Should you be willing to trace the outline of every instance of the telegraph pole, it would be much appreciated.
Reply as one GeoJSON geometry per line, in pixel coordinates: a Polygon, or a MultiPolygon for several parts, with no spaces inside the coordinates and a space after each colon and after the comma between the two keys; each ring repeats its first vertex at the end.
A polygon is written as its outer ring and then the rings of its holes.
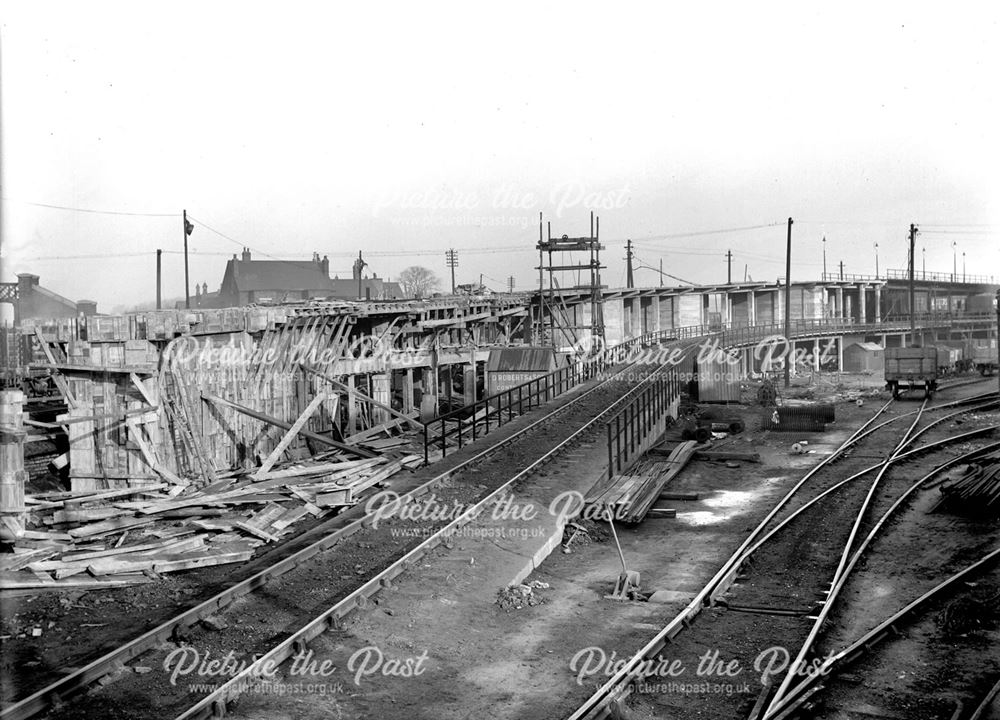
{"type": "Polygon", "coordinates": [[[190,309],[189,274],[188,251],[188,243],[187,239],[191,232],[190,225],[186,216],[186,209],[183,209],[184,255],[185,287],[185,305],[186,309],[190,309]]]}
{"type": "Polygon", "coordinates": [[[827,270],[826,257],[826,239],[824,234],[822,239],[823,257],[823,280],[826,281],[827,270]]]}
{"type": "Polygon", "coordinates": [[[161,277],[162,279],[161,264],[162,250],[157,248],[156,253],[156,309],[158,310],[162,309],[161,294],[161,277]]]}
{"type": "Polygon", "coordinates": [[[453,296],[456,292],[455,275],[455,268],[458,264],[457,251],[453,249],[446,250],[446,257],[447,265],[451,270],[451,292],[453,296]]]}
{"type": "Polygon", "coordinates": [[[507,278],[508,292],[509,293],[513,294],[515,285],[515,280],[514,276],[510,276],[507,278]]]}
{"type": "Polygon", "coordinates": [[[632,243],[630,239],[628,239],[626,248],[627,254],[626,258],[627,262],[627,288],[634,288],[633,265],[633,260],[632,243]]]}
{"type": "Polygon", "coordinates": [[[874,243],[875,255],[875,270],[876,268],[875,278],[878,279],[879,277],[879,258],[878,247],[879,247],[877,242],[874,243]]]}
{"type": "Polygon", "coordinates": [[[784,332],[787,349],[787,353],[784,365],[784,384],[785,388],[790,387],[790,374],[791,364],[794,355],[793,350],[793,344],[791,339],[790,312],[790,292],[791,270],[791,241],[793,220],[789,216],[787,224],[786,265],[784,296],[784,332]]]}
{"type": "Polygon", "coordinates": [[[731,275],[732,253],[730,249],[726,254],[727,262],[727,285],[732,283],[731,275]]]}
{"type": "Polygon", "coordinates": [[[911,346],[916,346],[915,313],[915,297],[914,276],[915,254],[915,239],[918,231],[916,225],[911,223],[909,233],[909,302],[910,318],[911,346]]]}
{"type": "Polygon", "coordinates": [[[839,277],[840,281],[843,281],[844,277],[843,276],[844,269],[844,265],[843,261],[839,261],[839,277]]]}

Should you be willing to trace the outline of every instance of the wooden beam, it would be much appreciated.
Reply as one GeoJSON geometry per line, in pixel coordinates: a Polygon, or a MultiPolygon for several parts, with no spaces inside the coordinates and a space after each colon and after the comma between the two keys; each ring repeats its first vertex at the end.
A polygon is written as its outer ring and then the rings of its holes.
{"type": "MultiPolygon", "coordinates": [[[[202,394],[203,400],[232,409],[266,423],[288,430],[293,426],[291,424],[217,396],[202,394]]],[[[306,437],[322,444],[340,449],[359,457],[370,458],[379,457],[378,454],[328,438],[302,429],[301,434],[306,437]]]]}
{"type": "MultiPolygon", "coordinates": [[[[67,404],[70,408],[74,408],[78,407],[78,403],[69,390],[68,384],[63,376],[58,373],[53,373],[52,377],[58,388],[66,400],[67,404]]],[[[43,335],[40,327],[35,326],[35,334],[43,352],[50,365],[56,365],[56,360],[43,335]]]]}
{"type": "Polygon", "coordinates": [[[418,429],[422,431],[424,427],[423,423],[373,399],[366,394],[356,389],[350,387],[315,369],[303,364],[303,369],[325,380],[340,389],[356,396],[386,411],[392,416],[405,421],[418,429]]]}
{"type": "Polygon", "coordinates": [[[322,402],[326,400],[328,396],[326,392],[321,392],[314,398],[285,434],[252,477],[257,480],[270,471],[298,434],[322,402]]]}

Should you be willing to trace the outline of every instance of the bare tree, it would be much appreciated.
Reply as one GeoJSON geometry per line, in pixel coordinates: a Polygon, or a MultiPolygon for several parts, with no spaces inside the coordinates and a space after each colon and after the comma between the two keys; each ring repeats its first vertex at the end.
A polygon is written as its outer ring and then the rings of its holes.
{"type": "Polygon", "coordinates": [[[399,276],[399,281],[406,296],[416,298],[420,298],[434,290],[438,287],[440,282],[436,275],[430,270],[421,266],[410,266],[402,271],[399,276]]]}

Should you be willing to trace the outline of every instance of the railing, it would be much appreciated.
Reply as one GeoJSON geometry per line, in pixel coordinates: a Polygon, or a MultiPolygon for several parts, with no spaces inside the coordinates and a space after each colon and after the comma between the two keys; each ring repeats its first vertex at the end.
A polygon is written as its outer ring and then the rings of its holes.
{"type": "Polygon", "coordinates": [[[447,453],[447,440],[455,437],[459,450],[467,442],[475,440],[530,410],[561,395],[573,388],[595,377],[607,369],[624,361],[644,346],[666,340],[699,337],[709,332],[706,326],[692,326],[675,330],[658,331],[626,340],[601,352],[597,357],[578,361],[566,367],[486,397],[460,408],[436,417],[424,424],[423,433],[425,463],[428,462],[431,448],[440,446],[443,458],[447,453]]]}
{"type": "MultiPolygon", "coordinates": [[[[498,428],[524,413],[554,399],[578,385],[588,381],[607,369],[632,357],[644,347],[662,342],[701,338],[716,338],[720,348],[733,348],[757,342],[770,336],[784,336],[784,322],[738,327],[711,325],[687,326],[656,331],[632,338],[605,350],[596,358],[579,361],[543,376],[481,399],[473,403],[434,418],[424,425],[423,433],[425,462],[429,459],[430,449],[440,447],[443,457],[448,453],[447,440],[454,437],[459,448],[498,428]]],[[[877,323],[862,323],[851,319],[829,318],[792,320],[789,327],[793,336],[841,332],[853,333],[884,332],[889,328],[909,330],[909,315],[888,317],[877,323]]],[[[993,320],[993,313],[961,314],[952,315],[930,313],[916,316],[916,324],[947,323],[963,320],[993,320]]]]}
{"type": "MultiPolygon", "coordinates": [[[[927,281],[972,284],[993,284],[993,276],[958,273],[926,272],[914,270],[914,281],[927,281]]],[[[909,280],[909,270],[898,270],[890,269],[885,272],[888,279],[901,280],[909,280]]]]}
{"type": "Polygon", "coordinates": [[[607,422],[608,479],[628,468],[663,434],[672,402],[680,396],[680,381],[676,371],[657,371],[645,381],[645,387],[639,389],[630,402],[607,422]]]}
{"type": "Polygon", "coordinates": [[[429,461],[430,447],[439,445],[444,458],[447,453],[447,440],[456,436],[458,448],[462,448],[464,442],[470,442],[464,436],[471,431],[471,442],[528,411],[561,395],[576,386],[593,378],[608,366],[608,360],[603,355],[600,359],[573,363],[573,364],[503,391],[490,395],[463,407],[436,417],[424,424],[423,433],[425,463],[429,461]]]}
{"type": "Polygon", "coordinates": [[[883,282],[889,278],[879,275],[871,275],[851,273],[821,273],[821,280],[825,282],[883,282]]]}

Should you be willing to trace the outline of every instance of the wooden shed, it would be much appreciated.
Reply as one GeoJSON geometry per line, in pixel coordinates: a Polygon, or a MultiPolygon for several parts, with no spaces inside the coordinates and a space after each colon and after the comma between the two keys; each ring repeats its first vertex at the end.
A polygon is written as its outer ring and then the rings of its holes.
{"type": "Polygon", "coordinates": [[[882,373],[884,369],[884,349],[879,344],[870,342],[856,342],[845,348],[843,355],[844,372],[861,372],[882,373]]]}

